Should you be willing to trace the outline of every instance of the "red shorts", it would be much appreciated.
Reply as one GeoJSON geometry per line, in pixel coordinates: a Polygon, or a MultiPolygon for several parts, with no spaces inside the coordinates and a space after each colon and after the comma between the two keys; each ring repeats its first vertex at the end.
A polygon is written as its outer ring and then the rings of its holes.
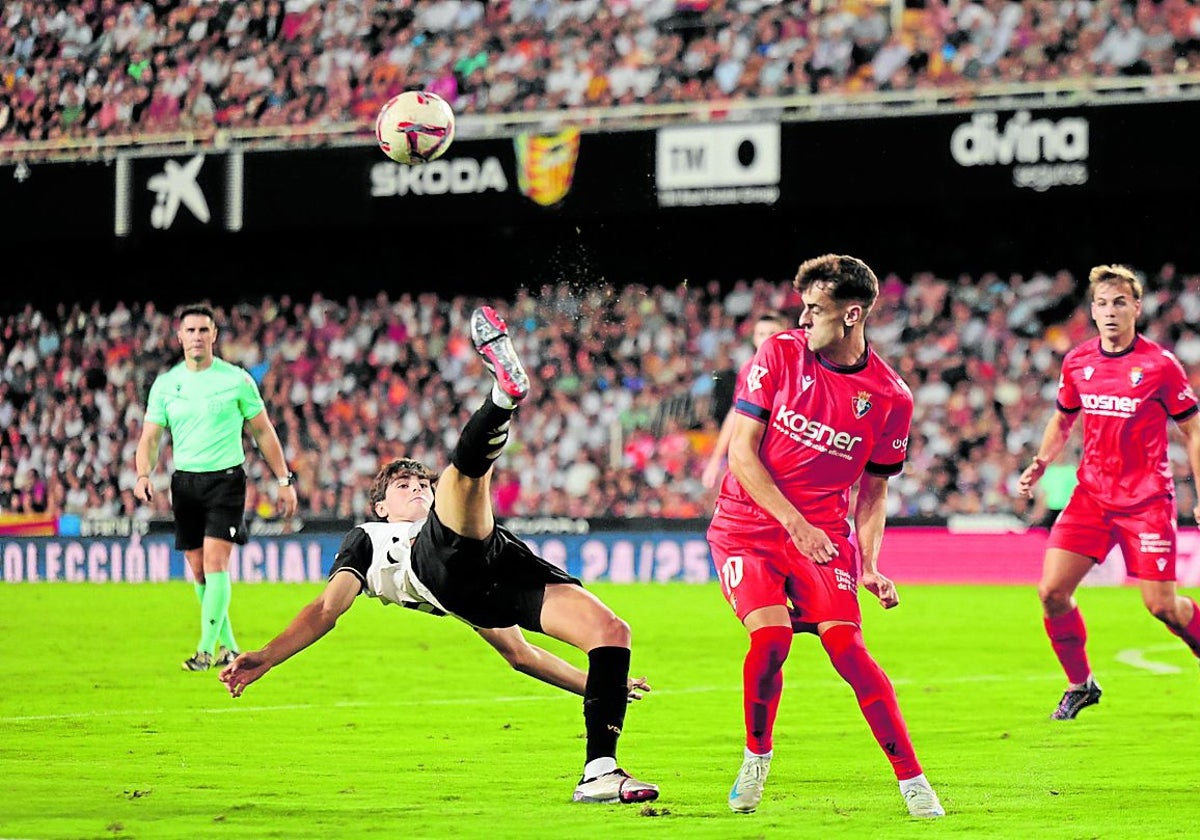
{"type": "Polygon", "coordinates": [[[1154,502],[1134,511],[1114,511],[1103,508],[1083,488],[1077,488],[1051,530],[1047,546],[1091,557],[1098,563],[1103,563],[1113,545],[1119,546],[1124,557],[1127,575],[1144,580],[1176,581],[1177,516],[1174,501],[1169,498],[1154,502]]]}
{"type": "Polygon", "coordinates": [[[859,563],[857,548],[845,535],[829,534],[837,550],[837,557],[827,565],[816,564],[800,553],[784,528],[775,520],[764,515],[760,517],[733,516],[718,510],[706,533],[724,596],[740,621],[756,609],[772,606],[793,606],[793,620],[805,624],[835,621],[862,623],[857,591],[859,563]]]}

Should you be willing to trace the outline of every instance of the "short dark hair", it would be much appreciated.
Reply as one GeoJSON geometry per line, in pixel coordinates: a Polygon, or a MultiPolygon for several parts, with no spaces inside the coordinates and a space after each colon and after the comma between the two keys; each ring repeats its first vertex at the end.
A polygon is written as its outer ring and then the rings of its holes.
{"type": "Polygon", "coordinates": [[[176,320],[181,321],[186,317],[190,315],[199,315],[207,317],[215,324],[216,320],[215,314],[213,308],[207,304],[203,303],[194,303],[185,305],[180,307],[177,313],[176,320]]]}
{"type": "Polygon", "coordinates": [[[767,310],[762,313],[755,319],[755,323],[768,322],[773,322],[782,325],[787,323],[787,321],[782,313],[776,310],[767,310]]]}
{"type": "Polygon", "coordinates": [[[370,490],[369,500],[373,511],[375,505],[385,498],[388,487],[397,479],[411,476],[426,480],[435,481],[436,477],[422,462],[409,458],[400,458],[390,462],[380,469],[373,480],[370,490]]]}
{"type": "Polygon", "coordinates": [[[853,301],[862,303],[869,310],[879,295],[879,282],[873,271],[860,259],[845,255],[826,254],[806,261],[800,265],[794,283],[795,288],[802,293],[815,285],[821,285],[834,301],[841,303],[853,301]]]}

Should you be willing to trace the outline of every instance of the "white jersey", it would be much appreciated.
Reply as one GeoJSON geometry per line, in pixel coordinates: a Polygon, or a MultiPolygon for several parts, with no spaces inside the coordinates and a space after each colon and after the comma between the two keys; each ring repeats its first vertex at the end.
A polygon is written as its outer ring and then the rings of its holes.
{"type": "Polygon", "coordinates": [[[335,557],[330,577],[341,572],[350,572],[358,577],[365,593],[386,603],[440,615],[448,612],[417,577],[412,567],[412,544],[425,523],[425,519],[414,522],[369,522],[358,525],[346,535],[335,557]]]}

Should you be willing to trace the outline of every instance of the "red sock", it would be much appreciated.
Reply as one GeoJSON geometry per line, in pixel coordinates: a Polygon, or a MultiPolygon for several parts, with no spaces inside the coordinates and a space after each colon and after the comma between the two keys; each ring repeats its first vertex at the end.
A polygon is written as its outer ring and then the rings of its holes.
{"type": "Polygon", "coordinates": [[[1168,626],[1168,629],[1183,640],[1192,651],[1194,655],[1200,658],[1200,608],[1193,599],[1187,598],[1193,606],[1193,615],[1189,622],[1182,632],[1168,626]]]}
{"type": "Polygon", "coordinates": [[[840,624],[832,627],[821,636],[821,640],[837,672],[853,689],[863,714],[875,738],[883,749],[899,781],[922,774],[922,769],[915,755],[893,686],[887,676],[867,651],[859,627],[840,624]]]}
{"type": "Polygon", "coordinates": [[[1086,652],[1087,630],[1077,606],[1062,616],[1044,618],[1044,625],[1052,647],[1065,672],[1070,684],[1083,684],[1092,673],[1086,652]]]}
{"type": "Polygon", "coordinates": [[[747,736],[746,745],[750,751],[760,755],[769,752],[773,746],[773,728],[783,688],[782,667],[788,655],[793,635],[790,627],[767,626],[750,633],[750,648],[744,660],[743,673],[743,696],[745,723],[747,736]]]}

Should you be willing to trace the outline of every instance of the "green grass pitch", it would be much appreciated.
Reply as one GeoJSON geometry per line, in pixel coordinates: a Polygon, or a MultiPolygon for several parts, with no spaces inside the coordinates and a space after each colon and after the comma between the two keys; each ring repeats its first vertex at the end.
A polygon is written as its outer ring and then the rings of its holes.
{"type": "MultiPolygon", "coordinates": [[[[231,700],[213,673],[183,673],[178,666],[194,642],[197,608],[190,585],[0,584],[0,838],[576,838],[621,836],[643,838],[1155,838],[1200,836],[1200,673],[1191,654],[1144,610],[1134,589],[1088,589],[1079,594],[1104,702],[1067,724],[1047,720],[1065,684],[1044,636],[1035,592],[1029,587],[902,587],[902,606],[886,613],[864,596],[865,633],[869,646],[893,679],[919,755],[949,814],[940,821],[909,820],[888,765],[870,735],[848,687],[837,678],[815,639],[800,636],[791,653],[776,735],[776,756],[763,805],[755,815],[733,814],[724,803],[742,750],[740,674],[745,638],[714,585],[598,585],[592,588],[633,625],[635,673],[649,676],[655,691],[630,709],[619,759],[633,774],[661,785],[662,797],[650,806],[583,806],[569,801],[584,757],[580,700],[515,673],[462,624],[367,602],[356,605],[334,633],[231,700]]],[[[235,585],[232,613],[242,646],[260,645],[320,590],[316,585],[235,585]]],[[[581,663],[578,653],[552,643],[550,647],[581,663]]]]}

